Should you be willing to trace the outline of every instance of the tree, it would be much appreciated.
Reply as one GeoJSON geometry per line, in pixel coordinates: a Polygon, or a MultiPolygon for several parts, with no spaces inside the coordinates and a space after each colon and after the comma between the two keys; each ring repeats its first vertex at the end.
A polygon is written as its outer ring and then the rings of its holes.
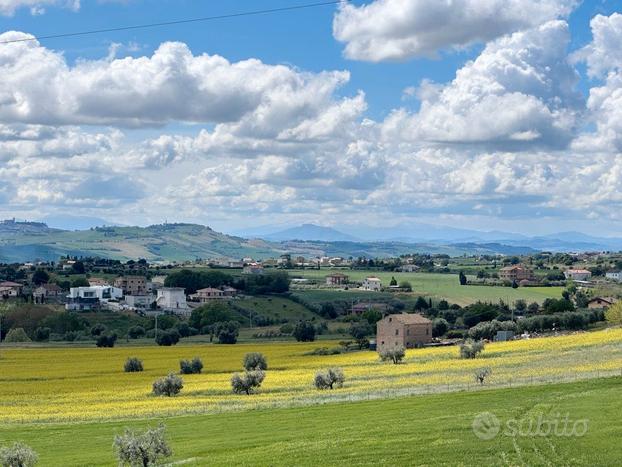
{"type": "Polygon", "coordinates": [[[268,369],[268,365],[266,357],[262,353],[256,352],[252,352],[245,355],[243,361],[243,366],[245,370],[249,371],[258,370],[262,370],[264,371],[268,369]]]}
{"type": "Polygon", "coordinates": [[[476,381],[483,385],[487,377],[488,377],[492,374],[492,370],[491,369],[487,367],[487,368],[478,369],[475,373],[475,377],[476,381]]]}
{"type": "Polygon", "coordinates": [[[233,321],[233,315],[228,305],[224,303],[217,303],[207,304],[193,310],[189,319],[189,325],[199,330],[219,322],[233,321]]]}
{"type": "Polygon", "coordinates": [[[237,394],[243,394],[250,395],[256,389],[260,387],[265,377],[265,372],[261,370],[256,370],[252,371],[247,371],[243,374],[237,373],[233,374],[231,378],[232,391],[237,394]]]}
{"type": "Polygon", "coordinates": [[[459,281],[460,285],[467,285],[467,278],[463,271],[460,271],[459,276],[459,281]]]}
{"type": "Polygon", "coordinates": [[[527,308],[528,313],[533,314],[535,314],[539,312],[540,306],[537,302],[533,302],[529,304],[527,308]]]}
{"type": "Polygon", "coordinates": [[[607,309],[605,313],[605,318],[610,324],[615,325],[622,325],[622,301],[618,301],[607,309]]]}
{"type": "Polygon", "coordinates": [[[103,334],[97,337],[96,342],[96,346],[99,347],[106,347],[110,348],[114,347],[117,337],[116,333],[112,333],[110,334],[103,334]]]}
{"type": "Polygon", "coordinates": [[[137,326],[133,326],[128,329],[128,337],[132,339],[137,339],[146,335],[146,331],[142,326],[136,325],[137,326]]]}
{"type": "Polygon", "coordinates": [[[236,344],[239,333],[239,323],[234,321],[227,321],[225,322],[214,323],[214,333],[217,337],[220,344],[236,344]]]}
{"type": "Polygon", "coordinates": [[[414,310],[416,311],[420,311],[425,310],[429,308],[429,304],[428,301],[423,298],[424,297],[419,296],[416,301],[414,305],[414,310]]]}
{"type": "Polygon", "coordinates": [[[292,333],[296,340],[300,342],[311,342],[315,340],[316,330],[312,323],[307,321],[301,321],[296,324],[292,333]]]}
{"type": "Polygon", "coordinates": [[[20,343],[29,342],[32,340],[28,336],[23,328],[13,328],[8,331],[5,337],[5,343],[20,343]]]}
{"type": "Polygon", "coordinates": [[[485,346],[483,341],[476,341],[472,339],[468,339],[460,344],[460,357],[464,359],[473,359],[477,357],[477,355],[483,351],[485,346]]]}
{"type": "Polygon", "coordinates": [[[34,339],[39,342],[48,341],[50,337],[51,332],[50,328],[46,327],[38,327],[35,331],[34,335],[34,339]]]}
{"type": "Polygon", "coordinates": [[[333,319],[337,317],[337,312],[333,304],[328,302],[322,304],[320,310],[319,314],[323,317],[329,319],[333,319]]]}
{"type": "Polygon", "coordinates": [[[81,261],[76,261],[72,266],[72,272],[75,274],[85,274],[86,270],[85,269],[84,263],[81,261]]]}
{"type": "Polygon", "coordinates": [[[449,303],[445,300],[443,299],[439,301],[437,306],[438,310],[448,310],[449,308],[449,303]]]}
{"type": "Polygon", "coordinates": [[[371,308],[362,313],[361,317],[365,320],[371,325],[376,325],[377,322],[381,320],[383,316],[381,312],[373,308],[371,308]]]}
{"type": "Polygon", "coordinates": [[[87,287],[90,285],[87,279],[83,278],[78,278],[74,280],[73,280],[71,284],[71,287],[77,288],[78,287],[87,287]]]}
{"type": "Polygon", "coordinates": [[[144,370],[143,366],[143,362],[139,359],[135,357],[128,357],[128,358],[124,365],[124,371],[127,372],[141,372],[144,370]]]}
{"type": "Polygon", "coordinates": [[[165,426],[161,425],[157,428],[150,428],[142,433],[138,433],[126,428],[124,434],[115,436],[113,447],[116,451],[119,465],[140,466],[145,467],[158,465],[160,460],[172,456],[172,451],[165,438],[165,426]]]}
{"type": "Polygon", "coordinates": [[[519,299],[515,301],[514,306],[515,310],[519,312],[523,312],[527,309],[527,305],[526,301],[522,299],[519,299]]]}
{"type": "Polygon", "coordinates": [[[189,360],[180,360],[180,374],[200,374],[203,368],[202,360],[198,357],[194,357],[191,361],[189,360]]]}
{"type": "Polygon", "coordinates": [[[328,389],[332,390],[335,386],[338,387],[342,387],[345,381],[345,377],[343,372],[341,368],[328,368],[328,369],[317,372],[314,378],[314,385],[317,389],[324,390],[328,389]]]}
{"type": "Polygon", "coordinates": [[[449,324],[448,321],[442,318],[437,318],[433,320],[432,331],[432,336],[435,337],[440,337],[444,335],[445,335],[449,328],[449,324]]]}
{"type": "Polygon", "coordinates": [[[169,373],[167,376],[156,380],[153,384],[152,389],[153,394],[159,396],[164,396],[171,397],[178,394],[183,388],[183,379],[173,373],[169,373]]]}
{"type": "Polygon", "coordinates": [[[106,327],[103,323],[98,323],[92,327],[90,331],[91,335],[94,336],[99,336],[105,332],[107,328],[106,327]]]}
{"type": "Polygon", "coordinates": [[[477,302],[464,308],[463,320],[466,326],[471,327],[482,321],[489,321],[497,318],[501,312],[501,306],[489,303],[477,302]]]}
{"type": "Polygon", "coordinates": [[[0,449],[0,465],[3,467],[31,467],[36,465],[38,461],[38,455],[33,449],[26,445],[18,442],[15,442],[11,447],[5,447],[0,449]]]}
{"type": "Polygon", "coordinates": [[[175,345],[179,342],[180,336],[176,328],[171,330],[158,332],[156,339],[156,343],[160,346],[170,346],[175,345]]]}
{"type": "Polygon", "coordinates": [[[519,285],[516,280],[513,280],[511,286],[513,289],[517,289],[519,286],[519,285]]]}
{"type": "Polygon", "coordinates": [[[412,292],[413,289],[411,283],[407,281],[401,281],[399,285],[400,288],[403,289],[408,292],[412,292]]]}
{"type": "Polygon", "coordinates": [[[351,336],[355,339],[360,350],[364,348],[369,346],[369,340],[366,338],[373,333],[373,329],[371,325],[366,321],[356,323],[352,323],[349,332],[351,336]]]}
{"type": "Polygon", "coordinates": [[[398,285],[397,281],[393,275],[390,281],[390,286],[396,286],[398,285]]]}
{"type": "Polygon", "coordinates": [[[394,349],[387,349],[380,352],[380,357],[382,361],[390,361],[395,364],[399,363],[404,359],[405,355],[405,349],[402,347],[398,347],[394,349]]]}
{"type": "Polygon", "coordinates": [[[33,275],[31,280],[33,284],[37,286],[48,283],[50,278],[49,274],[43,269],[37,269],[33,274],[33,275]]]}

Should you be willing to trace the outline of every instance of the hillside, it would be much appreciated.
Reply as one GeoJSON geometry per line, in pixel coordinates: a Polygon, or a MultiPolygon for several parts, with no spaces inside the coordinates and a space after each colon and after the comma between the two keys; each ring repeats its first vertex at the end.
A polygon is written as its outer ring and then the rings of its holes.
{"type": "Polygon", "coordinates": [[[246,256],[257,258],[277,256],[282,252],[278,244],[273,244],[260,240],[248,240],[223,234],[204,226],[189,224],[168,224],[145,227],[102,227],[81,231],[67,231],[48,228],[44,223],[33,223],[0,223],[0,262],[18,262],[36,260],[57,260],[61,255],[90,256],[98,256],[121,260],[143,258],[153,261],[164,260],[192,260],[198,258],[214,258],[218,257],[239,258],[246,256]]]}

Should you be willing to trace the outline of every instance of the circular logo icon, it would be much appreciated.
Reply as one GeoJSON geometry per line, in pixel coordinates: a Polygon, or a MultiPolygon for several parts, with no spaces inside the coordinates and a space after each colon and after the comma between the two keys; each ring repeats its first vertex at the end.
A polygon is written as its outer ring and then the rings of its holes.
{"type": "Polygon", "coordinates": [[[472,425],[473,432],[478,439],[485,440],[491,440],[497,436],[500,430],[500,421],[495,415],[489,412],[484,412],[477,415],[474,419],[472,425]]]}

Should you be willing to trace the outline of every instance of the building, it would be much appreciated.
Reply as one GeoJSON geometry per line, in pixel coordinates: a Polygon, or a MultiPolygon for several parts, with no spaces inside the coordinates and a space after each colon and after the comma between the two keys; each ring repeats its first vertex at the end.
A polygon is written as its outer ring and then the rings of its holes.
{"type": "Polygon", "coordinates": [[[114,286],[122,289],[125,296],[126,295],[143,295],[147,293],[147,281],[144,276],[129,275],[118,277],[114,282],[114,286]]]}
{"type": "Polygon", "coordinates": [[[418,272],[420,269],[420,267],[416,265],[412,264],[406,264],[401,266],[397,269],[401,272],[406,272],[411,273],[418,272]]]}
{"type": "Polygon", "coordinates": [[[606,279],[617,281],[619,282],[622,281],[622,271],[614,271],[610,272],[607,272],[606,275],[606,279]]]}
{"type": "Polygon", "coordinates": [[[74,287],[70,288],[70,292],[67,296],[68,302],[65,306],[66,309],[70,311],[88,311],[100,308],[102,304],[106,303],[110,300],[120,300],[123,296],[123,291],[118,288],[110,286],[90,286],[88,287],[74,287]]]}
{"type": "Polygon", "coordinates": [[[586,281],[591,279],[592,274],[590,271],[583,269],[569,269],[563,272],[566,279],[580,281],[586,281]]]}
{"type": "Polygon", "coordinates": [[[610,297],[595,297],[588,301],[587,305],[588,309],[602,309],[607,308],[617,302],[617,299],[610,297]]]}
{"type": "Polygon", "coordinates": [[[262,265],[258,263],[253,262],[253,263],[246,264],[243,269],[243,274],[254,275],[258,275],[263,274],[264,270],[262,265]]]}
{"type": "Polygon", "coordinates": [[[15,297],[20,296],[22,292],[23,286],[22,284],[10,281],[0,281],[0,297],[15,297]]]}
{"type": "Polygon", "coordinates": [[[522,265],[514,265],[506,267],[499,269],[499,278],[505,281],[512,282],[514,281],[519,282],[523,280],[531,281],[536,280],[532,270],[522,265]]]}
{"type": "Polygon", "coordinates": [[[377,324],[377,334],[376,339],[377,349],[379,352],[400,347],[409,348],[419,347],[432,341],[432,321],[419,314],[408,314],[405,313],[388,315],[382,319],[377,324]]]}
{"type": "Polygon", "coordinates": [[[209,288],[198,289],[196,293],[189,296],[190,300],[197,302],[203,303],[207,303],[216,300],[220,300],[227,299],[228,297],[223,290],[209,287],[209,288]]]}
{"type": "Polygon", "coordinates": [[[333,286],[340,286],[345,285],[347,284],[349,280],[349,276],[346,275],[341,273],[333,273],[331,274],[326,276],[326,285],[333,286]]]}
{"type": "Polygon", "coordinates": [[[370,276],[372,277],[367,277],[363,282],[362,287],[364,290],[373,291],[380,291],[382,288],[382,283],[380,279],[376,277],[370,276]]]}
{"type": "Polygon", "coordinates": [[[154,300],[153,295],[127,295],[123,298],[127,306],[128,307],[135,310],[144,310],[150,308],[154,300]]]}
{"type": "Polygon", "coordinates": [[[36,303],[44,303],[49,300],[52,299],[52,300],[62,296],[62,289],[56,284],[43,284],[35,289],[33,292],[33,298],[36,303]]]}
{"type": "Polygon", "coordinates": [[[232,287],[226,286],[221,289],[226,297],[235,297],[237,294],[237,289],[236,289],[232,287]]]}
{"type": "Polygon", "coordinates": [[[105,279],[101,278],[98,278],[94,277],[96,278],[91,278],[87,279],[90,286],[109,286],[111,285],[109,281],[105,279]]]}
{"type": "Polygon", "coordinates": [[[169,287],[164,287],[157,290],[156,304],[158,308],[164,311],[172,312],[178,314],[188,314],[191,312],[186,300],[185,290],[183,288],[169,287]]]}

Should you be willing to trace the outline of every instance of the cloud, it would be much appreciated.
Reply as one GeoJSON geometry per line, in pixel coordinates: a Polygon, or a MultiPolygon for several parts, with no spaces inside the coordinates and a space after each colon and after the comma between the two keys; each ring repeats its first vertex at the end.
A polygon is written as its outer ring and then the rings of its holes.
{"type": "Polygon", "coordinates": [[[568,15],[577,2],[573,0],[439,0],[435,1],[419,0],[376,0],[365,5],[342,4],[334,19],[333,32],[336,39],[346,44],[344,55],[351,59],[377,62],[387,60],[403,60],[414,57],[426,57],[433,56],[442,50],[463,48],[472,44],[485,42],[513,32],[537,26],[547,21],[568,15]]]}
{"type": "Polygon", "coordinates": [[[58,6],[76,11],[80,9],[80,0],[0,0],[0,15],[10,16],[14,15],[16,11],[22,8],[29,8],[32,15],[39,15],[45,12],[44,6],[58,6]]]}
{"type": "MultiPolygon", "coordinates": [[[[62,54],[43,47],[36,41],[0,45],[0,67],[3,71],[3,78],[0,82],[0,122],[16,122],[51,125],[111,125],[133,127],[163,125],[170,122],[240,123],[240,131],[272,133],[296,118],[312,118],[315,112],[330,102],[335,91],[349,80],[349,72],[340,72],[304,73],[283,65],[268,65],[254,59],[232,63],[220,56],[204,54],[194,56],[185,44],[176,42],[162,43],[152,56],[130,57],[91,61],[81,60],[71,67],[62,54]]],[[[31,37],[17,31],[0,35],[0,41],[31,37]]]]}
{"type": "Polygon", "coordinates": [[[589,76],[595,78],[601,78],[607,75],[608,72],[622,69],[622,14],[615,13],[609,16],[596,15],[590,22],[593,38],[592,42],[582,49],[577,52],[573,56],[574,60],[579,61],[584,61],[587,63],[589,76]]]}
{"type": "Polygon", "coordinates": [[[384,138],[398,138],[440,143],[479,143],[494,144],[506,149],[514,148],[518,150],[535,145],[565,147],[571,139],[583,104],[575,86],[579,77],[567,60],[566,50],[569,40],[567,24],[562,21],[552,21],[533,29],[512,34],[489,43],[478,57],[458,70],[453,81],[443,86],[425,80],[416,93],[421,100],[420,110],[414,115],[403,109],[395,111],[384,122],[384,138]]]}

